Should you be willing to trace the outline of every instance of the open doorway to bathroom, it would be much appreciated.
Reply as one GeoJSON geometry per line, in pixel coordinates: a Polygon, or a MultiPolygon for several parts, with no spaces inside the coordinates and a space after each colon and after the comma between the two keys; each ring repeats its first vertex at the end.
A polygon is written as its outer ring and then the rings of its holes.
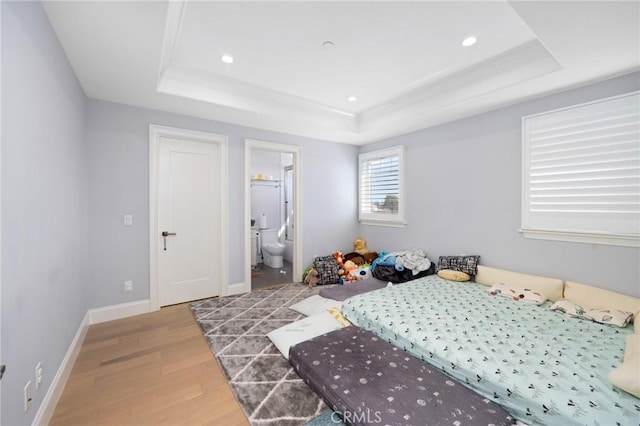
{"type": "Polygon", "coordinates": [[[299,147],[252,140],[247,140],[245,153],[246,177],[247,184],[245,200],[245,212],[249,214],[247,221],[248,235],[247,242],[245,280],[251,290],[269,287],[284,283],[300,281],[301,269],[301,260],[298,230],[300,205],[299,194],[300,189],[299,180],[299,147]]]}

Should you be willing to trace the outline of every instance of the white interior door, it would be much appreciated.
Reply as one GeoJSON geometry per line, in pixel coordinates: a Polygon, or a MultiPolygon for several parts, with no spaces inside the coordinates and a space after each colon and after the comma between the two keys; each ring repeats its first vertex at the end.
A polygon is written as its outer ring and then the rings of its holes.
{"type": "Polygon", "coordinates": [[[158,159],[158,277],[160,307],[219,295],[220,275],[220,207],[219,203],[221,187],[219,176],[221,156],[219,145],[212,143],[206,143],[163,136],[159,140],[158,159]],[[161,236],[164,231],[168,236],[161,236]]]}

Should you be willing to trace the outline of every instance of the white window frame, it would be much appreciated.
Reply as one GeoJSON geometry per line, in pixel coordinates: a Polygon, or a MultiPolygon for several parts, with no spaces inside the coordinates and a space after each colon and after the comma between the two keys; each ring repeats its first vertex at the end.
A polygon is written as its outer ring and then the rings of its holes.
{"type": "Polygon", "coordinates": [[[389,148],[363,153],[359,155],[358,168],[358,210],[360,223],[368,225],[398,227],[403,227],[406,225],[405,216],[404,165],[404,146],[397,146],[389,148]],[[398,214],[366,213],[362,211],[363,198],[362,187],[362,167],[363,163],[374,159],[388,157],[398,157],[399,170],[398,185],[398,214]]]}
{"type": "Polygon", "coordinates": [[[554,114],[558,115],[588,106],[593,106],[597,104],[603,104],[602,112],[606,111],[607,102],[617,100],[626,97],[638,97],[638,91],[621,95],[542,113],[523,117],[522,122],[522,194],[521,227],[520,232],[527,238],[562,241],[596,244],[635,247],[640,247],[640,214],[638,218],[638,233],[623,234],[615,232],[608,232],[600,230],[591,230],[540,229],[533,225],[532,213],[529,209],[530,187],[529,183],[530,169],[530,134],[528,125],[537,118],[544,117],[550,117],[554,114]]]}

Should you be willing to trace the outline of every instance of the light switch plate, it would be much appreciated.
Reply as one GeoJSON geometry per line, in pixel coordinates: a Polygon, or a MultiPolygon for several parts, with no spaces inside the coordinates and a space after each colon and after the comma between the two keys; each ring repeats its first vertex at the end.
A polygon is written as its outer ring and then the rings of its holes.
{"type": "Polygon", "coordinates": [[[123,218],[123,225],[126,226],[132,226],[133,219],[132,215],[124,215],[123,218]]]}

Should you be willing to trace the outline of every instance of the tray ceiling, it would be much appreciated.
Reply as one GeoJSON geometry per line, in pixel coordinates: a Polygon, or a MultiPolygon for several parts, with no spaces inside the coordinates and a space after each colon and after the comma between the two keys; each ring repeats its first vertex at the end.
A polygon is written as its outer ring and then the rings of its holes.
{"type": "Polygon", "coordinates": [[[80,2],[44,2],[45,9],[85,92],[89,97],[317,138],[356,144],[375,141],[493,109],[526,99],[638,70],[640,66],[639,2],[517,2],[495,1],[447,2],[184,2],[80,2]],[[461,42],[468,36],[477,37],[477,44],[465,48],[461,42]],[[232,55],[233,63],[221,62],[222,55],[232,55]]]}

